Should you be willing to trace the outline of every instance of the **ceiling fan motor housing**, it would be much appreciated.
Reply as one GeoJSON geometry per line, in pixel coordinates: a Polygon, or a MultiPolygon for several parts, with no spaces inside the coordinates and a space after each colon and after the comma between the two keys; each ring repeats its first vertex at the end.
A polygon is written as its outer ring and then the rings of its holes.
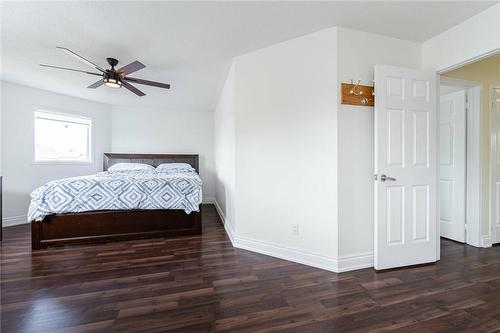
{"type": "Polygon", "coordinates": [[[121,81],[121,77],[122,78],[120,74],[114,71],[113,71],[110,70],[103,74],[104,79],[112,79],[121,81]]]}
{"type": "Polygon", "coordinates": [[[109,65],[113,67],[114,70],[114,66],[115,66],[120,62],[116,59],[112,58],[107,58],[107,61],[109,65]]]}

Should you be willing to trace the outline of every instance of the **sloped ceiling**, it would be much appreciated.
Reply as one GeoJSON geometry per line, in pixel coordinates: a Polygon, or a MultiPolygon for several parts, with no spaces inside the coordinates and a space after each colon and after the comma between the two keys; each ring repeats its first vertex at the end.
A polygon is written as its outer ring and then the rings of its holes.
{"type": "Polygon", "coordinates": [[[1,1],[1,79],[82,98],[111,104],[184,110],[213,111],[230,62],[235,56],[289,39],[333,26],[343,26],[414,41],[421,42],[484,10],[496,2],[322,2],[120,2],[116,1],[100,2],[15,2],[1,1]],[[148,67],[136,73],[135,77],[166,82],[173,86],[170,91],[144,86],[139,86],[147,95],[139,98],[126,90],[103,87],[91,91],[85,87],[96,81],[95,77],[83,74],[49,69],[37,66],[43,63],[89,70],[83,64],[54,47],[65,46],[107,68],[105,57],[118,58],[123,65],[138,59],[148,67]]]}

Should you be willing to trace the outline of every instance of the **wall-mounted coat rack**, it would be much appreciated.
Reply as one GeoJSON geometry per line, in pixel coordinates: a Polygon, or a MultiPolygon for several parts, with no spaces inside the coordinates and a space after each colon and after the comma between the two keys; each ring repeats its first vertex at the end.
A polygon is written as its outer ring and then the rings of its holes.
{"type": "Polygon", "coordinates": [[[352,79],[350,83],[341,83],[341,103],[351,105],[365,106],[374,107],[374,86],[369,86],[361,85],[361,80],[358,80],[356,84],[352,79]]]}

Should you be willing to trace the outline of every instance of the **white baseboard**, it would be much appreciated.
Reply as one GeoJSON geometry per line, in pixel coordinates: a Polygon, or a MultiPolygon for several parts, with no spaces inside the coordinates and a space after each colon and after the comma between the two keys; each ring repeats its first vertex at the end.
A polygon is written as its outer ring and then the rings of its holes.
{"type": "Polygon", "coordinates": [[[221,208],[216,199],[214,199],[214,202],[213,202],[218,214],[219,214],[219,216],[224,224],[225,224],[226,218],[224,213],[221,208]]]}
{"type": "Polygon", "coordinates": [[[203,204],[214,204],[215,202],[215,198],[213,197],[205,197],[207,198],[203,198],[202,201],[203,204]]]}
{"type": "Polygon", "coordinates": [[[234,247],[243,249],[294,262],[322,269],[338,273],[372,267],[374,262],[373,253],[364,253],[357,255],[353,255],[335,258],[323,256],[270,243],[242,237],[235,236],[233,245],[234,247]]]}
{"type": "Polygon", "coordinates": [[[233,247],[243,249],[262,254],[298,263],[326,270],[334,272],[338,272],[338,263],[336,259],[323,256],[285,247],[275,244],[242,237],[234,237],[233,247]]]}
{"type": "Polygon", "coordinates": [[[5,227],[23,224],[28,224],[27,215],[19,215],[21,216],[4,217],[2,220],[2,226],[5,227]]]}
{"type": "Polygon", "coordinates": [[[364,268],[373,267],[373,253],[364,253],[356,255],[352,255],[335,258],[327,257],[290,248],[268,242],[238,236],[227,222],[225,215],[217,201],[218,200],[214,200],[215,207],[224,225],[226,232],[234,247],[266,255],[318,268],[338,273],[364,268]]]}
{"type": "Polygon", "coordinates": [[[363,253],[352,255],[338,257],[338,272],[345,272],[360,269],[374,267],[374,256],[373,252],[366,252],[368,253],[363,253]]]}
{"type": "Polygon", "coordinates": [[[486,248],[492,247],[493,241],[491,238],[491,236],[482,236],[481,239],[481,247],[486,248]]]}
{"type": "Polygon", "coordinates": [[[216,199],[214,199],[214,203],[213,203],[219,216],[220,217],[226,231],[226,233],[230,239],[231,242],[234,248],[235,245],[234,238],[235,233],[229,224],[227,223],[226,222],[226,217],[223,211],[218,203],[216,199]]]}
{"type": "MultiPolygon", "coordinates": [[[[5,217],[2,219],[2,223],[3,227],[5,227],[17,225],[22,224],[29,223],[27,220],[27,215],[21,215],[19,216],[5,217]]],[[[215,198],[209,197],[203,199],[203,204],[214,204],[215,202],[215,198]]]]}

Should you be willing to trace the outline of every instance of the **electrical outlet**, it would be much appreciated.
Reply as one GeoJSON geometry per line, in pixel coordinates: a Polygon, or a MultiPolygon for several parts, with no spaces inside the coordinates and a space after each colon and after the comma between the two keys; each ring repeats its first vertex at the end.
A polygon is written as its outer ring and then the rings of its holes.
{"type": "Polygon", "coordinates": [[[299,225],[297,224],[292,224],[292,229],[291,231],[292,235],[299,235],[299,225]]]}

